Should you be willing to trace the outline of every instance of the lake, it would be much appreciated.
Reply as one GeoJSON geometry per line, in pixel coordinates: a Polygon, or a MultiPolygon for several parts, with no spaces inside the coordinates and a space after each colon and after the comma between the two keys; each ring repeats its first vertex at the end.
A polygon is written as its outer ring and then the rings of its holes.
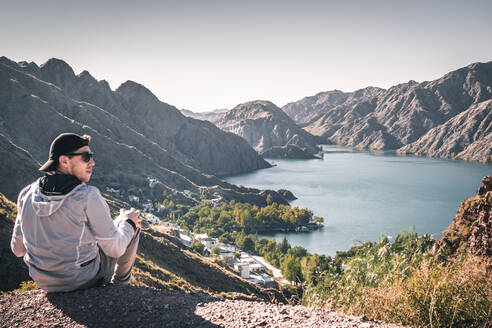
{"type": "Polygon", "coordinates": [[[377,241],[382,234],[394,237],[400,232],[414,226],[415,232],[433,234],[437,239],[453,219],[461,202],[466,198],[475,196],[482,179],[486,175],[492,175],[492,164],[486,164],[408,156],[399,156],[392,152],[360,152],[337,146],[323,146],[325,153],[324,159],[301,160],[287,159],[269,159],[278,166],[226,178],[230,183],[263,189],[289,189],[298,198],[290,205],[309,208],[315,215],[324,217],[324,228],[307,233],[275,233],[258,237],[275,238],[278,242],[285,236],[292,246],[298,245],[304,247],[310,252],[334,256],[337,250],[346,250],[353,246],[355,241],[377,241]]]}

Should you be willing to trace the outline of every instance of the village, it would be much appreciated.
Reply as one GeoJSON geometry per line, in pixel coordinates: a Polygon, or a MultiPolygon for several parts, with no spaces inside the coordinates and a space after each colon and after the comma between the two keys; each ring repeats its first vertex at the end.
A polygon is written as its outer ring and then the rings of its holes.
{"type": "MultiPolygon", "coordinates": [[[[200,234],[184,231],[176,222],[170,221],[163,221],[156,214],[162,213],[165,209],[163,205],[154,206],[151,200],[142,200],[137,196],[132,194],[128,194],[128,199],[131,204],[138,205],[142,210],[142,216],[148,224],[152,224],[158,231],[165,232],[177,238],[185,246],[191,248],[194,243],[200,243],[203,247],[202,255],[209,258],[213,256],[219,257],[241,277],[251,283],[257,284],[266,287],[271,287],[275,285],[275,281],[283,283],[289,283],[283,277],[280,270],[269,263],[262,257],[253,255],[243,251],[234,245],[227,244],[219,242],[218,238],[209,237],[205,232],[200,234]]],[[[216,197],[210,200],[213,206],[220,206],[222,199],[219,195],[213,195],[216,197]]],[[[107,187],[105,192],[121,196],[119,188],[107,187]]],[[[181,193],[186,197],[190,196],[190,190],[185,190],[181,193]]]]}
{"type": "Polygon", "coordinates": [[[274,278],[283,279],[280,270],[269,264],[266,260],[259,256],[255,256],[241,250],[235,246],[222,243],[216,238],[210,237],[205,233],[200,234],[188,233],[182,229],[174,222],[161,222],[159,225],[166,229],[172,234],[178,237],[182,244],[188,247],[192,247],[193,243],[198,242],[202,244],[204,248],[203,253],[204,257],[217,256],[220,258],[238,273],[241,277],[250,282],[261,285],[265,287],[272,287],[275,283],[274,278]]]}

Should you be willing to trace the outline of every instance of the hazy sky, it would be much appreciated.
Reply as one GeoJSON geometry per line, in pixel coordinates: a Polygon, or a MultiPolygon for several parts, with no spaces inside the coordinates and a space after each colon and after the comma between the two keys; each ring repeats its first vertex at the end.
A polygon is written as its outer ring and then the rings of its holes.
{"type": "Polygon", "coordinates": [[[478,61],[492,61],[492,1],[299,1],[233,1],[185,1],[99,1],[0,0],[0,54],[16,61],[33,61],[40,65],[53,56],[64,60],[78,73],[87,69],[97,80],[106,79],[114,89],[127,80],[133,80],[146,86],[163,101],[180,108],[201,111],[232,107],[243,102],[260,99],[271,100],[279,106],[324,91],[335,89],[351,91],[368,86],[386,87],[412,79],[420,82],[437,78],[450,71],[478,61]]]}

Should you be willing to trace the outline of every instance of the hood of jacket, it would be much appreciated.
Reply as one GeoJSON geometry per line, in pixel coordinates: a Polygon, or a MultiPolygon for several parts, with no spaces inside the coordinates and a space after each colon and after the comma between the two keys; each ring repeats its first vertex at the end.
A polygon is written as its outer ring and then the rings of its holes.
{"type": "Polygon", "coordinates": [[[56,212],[62,205],[65,200],[76,190],[86,184],[83,183],[74,176],[61,174],[55,174],[51,175],[47,175],[38,179],[32,186],[33,190],[32,195],[32,205],[37,215],[41,217],[46,217],[56,212]]]}

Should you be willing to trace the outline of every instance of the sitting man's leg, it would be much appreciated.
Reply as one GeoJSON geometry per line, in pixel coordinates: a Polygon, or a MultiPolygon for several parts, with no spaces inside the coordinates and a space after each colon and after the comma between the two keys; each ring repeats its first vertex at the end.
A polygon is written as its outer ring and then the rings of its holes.
{"type": "Polygon", "coordinates": [[[131,272],[134,265],[135,260],[139,242],[140,229],[137,229],[135,235],[127,247],[126,251],[122,256],[117,259],[116,266],[114,270],[114,274],[112,278],[112,283],[116,284],[129,285],[131,278],[131,272]]]}

